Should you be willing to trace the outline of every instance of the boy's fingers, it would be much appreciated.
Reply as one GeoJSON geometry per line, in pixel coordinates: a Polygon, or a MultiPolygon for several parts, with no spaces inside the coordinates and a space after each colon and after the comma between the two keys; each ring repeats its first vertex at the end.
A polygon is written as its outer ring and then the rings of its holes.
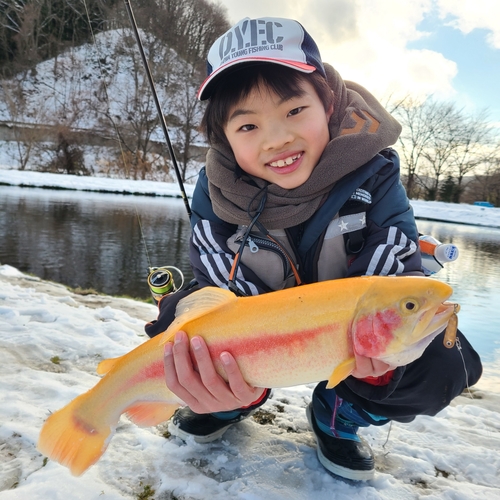
{"type": "Polygon", "coordinates": [[[173,344],[170,343],[165,344],[164,357],[164,365],[165,379],[167,387],[178,397],[185,403],[192,408],[198,405],[198,400],[182,386],[178,379],[173,353],[173,344]]]}
{"type": "Polygon", "coordinates": [[[185,332],[177,332],[174,344],[167,343],[165,347],[164,363],[166,384],[173,393],[181,399],[194,411],[198,413],[207,413],[219,411],[227,411],[249,405],[255,401],[264,390],[260,388],[256,389],[246,383],[233,356],[226,352],[222,353],[220,359],[226,372],[228,383],[217,373],[205,341],[200,337],[194,337],[190,342],[185,332]]]}
{"type": "Polygon", "coordinates": [[[265,389],[261,388],[255,388],[246,383],[236,361],[232,355],[227,352],[222,352],[220,358],[227,376],[229,385],[236,398],[241,402],[241,406],[247,406],[251,404],[261,396],[265,389]]]}
{"type": "Polygon", "coordinates": [[[228,399],[230,395],[230,392],[226,383],[217,372],[205,341],[199,337],[194,337],[191,342],[192,351],[197,364],[199,375],[203,384],[206,388],[213,396],[216,400],[223,401],[228,399]]]}

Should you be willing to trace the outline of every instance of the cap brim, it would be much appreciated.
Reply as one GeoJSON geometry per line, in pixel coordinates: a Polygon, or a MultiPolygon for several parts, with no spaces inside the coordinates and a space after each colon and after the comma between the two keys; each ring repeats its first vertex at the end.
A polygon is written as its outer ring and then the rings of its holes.
{"type": "Polygon", "coordinates": [[[212,92],[214,86],[218,79],[229,69],[239,69],[236,67],[246,63],[272,63],[287,67],[306,73],[313,73],[317,68],[308,64],[295,61],[261,57],[249,57],[244,59],[239,59],[236,61],[232,61],[225,64],[214,71],[207,77],[200,87],[197,94],[197,99],[201,101],[209,98],[212,92]]]}

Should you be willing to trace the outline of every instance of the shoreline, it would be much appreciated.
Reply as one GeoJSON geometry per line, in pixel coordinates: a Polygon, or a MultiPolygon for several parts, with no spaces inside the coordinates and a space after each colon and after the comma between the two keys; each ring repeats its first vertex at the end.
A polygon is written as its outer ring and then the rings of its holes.
{"type": "MultiPolygon", "coordinates": [[[[123,179],[103,177],[92,177],[17,170],[11,169],[4,165],[0,165],[0,187],[37,188],[46,190],[63,191],[77,191],[100,194],[113,194],[129,196],[141,196],[153,198],[184,199],[177,184],[157,181],[123,179]]],[[[430,221],[500,229],[500,208],[494,207],[484,207],[475,205],[450,203],[437,201],[409,200],[416,219],[430,221]]],[[[188,199],[192,198],[195,186],[194,184],[183,184],[188,199]]]]}

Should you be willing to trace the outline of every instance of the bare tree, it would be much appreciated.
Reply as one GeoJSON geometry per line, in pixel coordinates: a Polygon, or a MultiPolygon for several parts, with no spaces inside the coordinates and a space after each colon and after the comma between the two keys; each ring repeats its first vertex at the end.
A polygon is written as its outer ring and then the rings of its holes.
{"type": "Polygon", "coordinates": [[[450,159],[460,144],[462,139],[463,123],[463,117],[461,111],[457,110],[455,104],[451,103],[436,103],[436,106],[432,106],[432,115],[434,122],[432,125],[433,133],[428,139],[422,152],[422,158],[425,159],[425,164],[421,170],[423,175],[419,176],[421,184],[426,192],[426,200],[436,200],[439,193],[439,187],[442,176],[448,173],[451,170],[450,159]]]}
{"type": "Polygon", "coordinates": [[[403,132],[400,138],[400,149],[407,172],[406,187],[410,197],[419,197],[422,188],[427,199],[432,200],[437,198],[440,192],[440,183],[445,175],[451,181],[456,179],[455,200],[457,203],[463,190],[462,182],[465,176],[471,174],[481,165],[498,155],[498,146],[494,146],[498,140],[493,125],[487,121],[487,115],[484,111],[475,117],[471,117],[457,107],[455,103],[440,102],[431,97],[420,103],[408,98],[394,108],[394,113],[403,124],[403,132]]]}
{"type": "Polygon", "coordinates": [[[435,101],[427,100],[422,103],[410,98],[400,104],[393,112],[403,124],[403,131],[399,139],[399,150],[402,155],[404,164],[406,168],[406,189],[409,197],[416,197],[417,191],[418,170],[425,157],[426,148],[434,136],[439,125],[439,121],[435,117],[437,116],[436,109],[439,105],[435,101]]]}
{"type": "MultiPolygon", "coordinates": [[[[101,0],[11,0],[0,0],[0,6],[9,5],[11,10],[0,12],[0,61],[5,47],[14,39],[15,53],[31,54],[31,69],[24,74],[36,78],[36,64],[53,51],[52,72],[57,78],[57,84],[43,80],[42,85],[51,86],[51,94],[47,99],[47,107],[58,111],[52,117],[46,116],[44,125],[61,126],[61,134],[55,131],[59,157],[70,159],[68,164],[71,169],[71,141],[85,140],[81,134],[73,134],[75,127],[81,127],[98,114],[100,119],[95,135],[107,142],[113,135],[120,147],[115,164],[120,164],[125,175],[140,178],[158,173],[168,174],[168,161],[157,113],[134,38],[128,31],[129,22],[122,2],[101,0]],[[58,51],[67,43],[72,44],[81,43],[89,34],[89,24],[93,29],[116,28],[123,29],[123,35],[116,50],[116,57],[103,56],[97,47],[96,60],[100,61],[101,70],[89,63],[85,72],[78,66],[82,61],[74,61],[75,67],[68,63],[68,51],[63,55],[58,51]],[[131,77],[117,82],[117,75],[126,67],[131,77]],[[97,71],[100,76],[100,83],[92,85],[87,83],[96,79],[89,74],[97,71]],[[3,44],[3,37],[8,31],[10,38],[3,44]],[[86,116],[88,120],[79,122],[80,116],[86,116]],[[110,96],[107,91],[110,86],[114,89],[110,96]],[[93,109],[94,117],[88,116],[93,109]],[[62,83],[67,87],[61,91],[62,83]]],[[[162,109],[172,134],[183,177],[199,152],[192,143],[200,138],[197,131],[201,105],[196,99],[196,89],[204,78],[206,53],[209,47],[228,26],[224,8],[207,0],[134,0],[134,9],[152,73],[157,86],[162,109]]]]}
{"type": "Polygon", "coordinates": [[[21,69],[28,68],[41,61],[57,56],[60,51],[67,47],[80,44],[89,38],[91,30],[100,31],[106,27],[106,18],[111,8],[118,0],[58,0],[0,0],[0,60],[3,64],[6,74],[14,74],[21,69]]]}
{"type": "Polygon", "coordinates": [[[496,206],[500,206],[500,156],[493,157],[483,164],[481,174],[477,173],[472,181],[468,185],[465,191],[464,196],[467,202],[479,201],[488,201],[496,206]]]}
{"type": "Polygon", "coordinates": [[[40,130],[37,126],[38,123],[46,123],[48,116],[46,108],[44,105],[33,108],[27,99],[23,87],[23,74],[16,79],[0,82],[0,95],[6,106],[6,109],[11,122],[15,145],[15,157],[12,159],[17,162],[20,170],[25,170],[29,163],[33,152],[37,149],[37,145],[41,138],[40,130]]]}
{"type": "Polygon", "coordinates": [[[487,119],[487,114],[484,110],[479,115],[470,117],[464,117],[461,123],[458,143],[452,152],[449,160],[450,164],[456,175],[459,193],[463,190],[462,185],[465,176],[474,172],[479,166],[497,162],[500,154],[499,130],[490,123],[487,119]]]}

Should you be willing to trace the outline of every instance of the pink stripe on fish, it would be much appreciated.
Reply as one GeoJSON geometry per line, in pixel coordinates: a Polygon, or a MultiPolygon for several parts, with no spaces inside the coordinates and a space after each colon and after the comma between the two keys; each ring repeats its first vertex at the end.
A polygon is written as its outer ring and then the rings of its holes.
{"type": "Polygon", "coordinates": [[[251,338],[246,337],[242,338],[225,339],[220,343],[214,343],[209,347],[211,355],[213,359],[218,359],[222,352],[227,351],[236,356],[244,356],[253,355],[263,351],[267,354],[271,354],[273,350],[291,350],[302,349],[315,342],[317,338],[326,334],[334,334],[342,329],[340,325],[331,324],[315,328],[303,330],[285,334],[270,334],[266,332],[255,333],[251,338]]]}
{"type": "Polygon", "coordinates": [[[152,379],[164,378],[164,366],[163,359],[150,364],[144,367],[139,371],[131,378],[127,382],[128,386],[145,382],[152,379]]]}

